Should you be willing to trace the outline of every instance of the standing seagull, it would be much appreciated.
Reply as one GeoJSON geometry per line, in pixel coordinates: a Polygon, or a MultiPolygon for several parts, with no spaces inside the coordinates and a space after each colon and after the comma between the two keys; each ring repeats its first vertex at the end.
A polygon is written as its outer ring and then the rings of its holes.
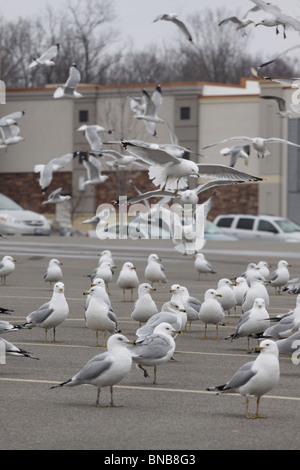
{"type": "Polygon", "coordinates": [[[110,387],[111,399],[110,406],[114,407],[113,394],[113,386],[118,383],[130,372],[132,363],[132,358],[127,346],[129,342],[127,338],[120,334],[114,334],[108,340],[107,347],[107,351],[92,358],[79,372],[66,382],[53,386],[52,388],[67,386],[74,386],[84,384],[93,385],[97,387],[97,397],[96,406],[101,406],[99,402],[101,387],[110,387]]]}
{"type": "Polygon", "coordinates": [[[61,268],[62,262],[61,262],[57,259],[51,259],[44,273],[44,280],[45,282],[49,282],[51,288],[53,282],[58,282],[62,280],[63,276],[61,268]]]}
{"type": "Polygon", "coordinates": [[[53,96],[56,100],[57,99],[64,97],[77,98],[81,98],[84,96],[83,95],[79,93],[76,89],[79,84],[81,77],[80,73],[75,63],[73,63],[69,70],[69,76],[64,86],[62,87],[58,87],[55,91],[53,96]]]}
{"type": "Polygon", "coordinates": [[[212,265],[211,264],[205,257],[202,253],[197,253],[195,256],[194,269],[198,272],[199,278],[200,279],[201,272],[202,273],[207,273],[216,274],[216,273],[213,269],[212,265]]]}
{"type": "Polygon", "coordinates": [[[191,43],[192,41],[192,37],[187,27],[182,21],[178,19],[178,15],[174,13],[166,14],[166,13],[158,16],[152,21],[155,22],[156,22],[160,20],[170,21],[177,25],[178,27],[185,36],[191,43]]]}
{"type": "Polygon", "coordinates": [[[146,266],[144,275],[147,282],[151,283],[151,284],[153,288],[155,283],[166,283],[167,281],[165,270],[164,266],[161,263],[161,258],[158,257],[158,255],[153,253],[149,255],[148,260],[147,266],[146,266]]]}
{"type": "Polygon", "coordinates": [[[259,413],[259,408],[260,398],[278,384],[280,376],[280,371],[278,357],[278,348],[275,342],[271,340],[264,340],[257,348],[260,352],[260,353],[256,360],[245,364],[240,368],[226,384],[214,387],[207,388],[208,391],[215,391],[219,393],[238,393],[246,398],[247,418],[253,418],[249,411],[249,397],[253,395],[257,398],[256,418],[262,418],[259,413]]]}
{"type": "Polygon", "coordinates": [[[33,58],[31,64],[30,62],[29,68],[33,68],[39,65],[49,66],[53,66],[56,64],[55,63],[52,59],[56,57],[59,51],[60,44],[58,42],[57,44],[52,46],[48,48],[48,50],[43,53],[39,58],[33,58]]]}
{"type": "Polygon", "coordinates": [[[149,377],[147,370],[142,367],[144,366],[154,366],[154,377],[153,384],[157,384],[156,378],[157,366],[160,364],[168,362],[173,356],[176,346],[173,335],[179,333],[179,331],[174,329],[169,323],[163,322],[156,326],[152,334],[137,339],[132,346],[128,348],[131,353],[133,362],[137,363],[139,368],[141,368],[144,372],[144,377],[149,377]]]}
{"type": "Polygon", "coordinates": [[[137,288],[139,284],[138,275],[137,277],[136,268],[131,262],[125,262],[119,274],[119,276],[117,282],[118,287],[122,289],[123,291],[123,301],[126,301],[125,294],[126,290],[131,290],[131,302],[133,302],[133,289],[137,288]]]}
{"type": "Polygon", "coordinates": [[[268,282],[275,287],[275,291],[279,294],[280,293],[280,289],[287,284],[290,278],[288,267],[292,266],[285,260],[281,260],[278,262],[278,266],[276,270],[271,273],[268,279],[268,282]]]}
{"type": "Polygon", "coordinates": [[[40,306],[37,310],[30,313],[26,318],[26,322],[19,326],[23,328],[28,328],[39,327],[45,329],[45,341],[47,341],[47,333],[48,329],[53,329],[53,342],[56,342],[56,327],[63,323],[67,317],[69,313],[69,307],[64,294],[64,284],[61,282],[57,282],[53,288],[53,293],[50,301],[40,306]]]}
{"type": "Polygon", "coordinates": [[[14,271],[15,267],[16,260],[12,257],[8,255],[7,255],[3,257],[1,262],[0,263],[0,275],[2,286],[5,286],[6,284],[6,277],[12,273],[14,271]]]}

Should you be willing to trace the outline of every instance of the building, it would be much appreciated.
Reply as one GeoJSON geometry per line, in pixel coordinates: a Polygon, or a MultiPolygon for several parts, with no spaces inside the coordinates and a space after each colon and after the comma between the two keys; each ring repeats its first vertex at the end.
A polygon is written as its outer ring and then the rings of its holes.
{"type": "MultiPolygon", "coordinates": [[[[107,130],[114,130],[111,134],[103,132],[101,137],[104,142],[111,140],[117,141],[122,138],[164,143],[170,142],[170,128],[174,131],[181,145],[196,153],[190,155],[195,161],[228,164],[230,158],[220,154],[222,148],[245,142],[237,141],[211,147],[203,151],[203,147],[232,136],[267,137],[277,137],[299,142],[299,115],[294,114],[291,119],[279,117],[276,101],[260,99],[261,95],[275,95],[284,98],[289,103],[297,98],[293,89],[266,80],[242,79],[240,85],[229,85],[199,82],[183,83],[162,83],[163,103],[158,113],[165,124],[157,124],[157,138],[147,133],[144,123],[133,118],[129,97],[141,96],[142,87],[152,94],[156,84],[137,85],[99,86],[80,85],[80,91],[84,97],[76,100],[68,98],[53,100],[55,88],[48,86],[42,89],[24,89],[6,90],[6,104],[0,104],[1,117],[15,111],[24,110],[25,114],[19,121],[23,141],[0,151],[0,191],[14,199],[24,207],[40,212],[54,212],[56,208],[41,205],[46,196],[41,193],[38,181],[39,175],[33,171],[35,165],[49,162],[53,158],[75,151],[85,152],[90,149],[83,133],[76,130],[83,124],[99,124],[107,130]]],[[[264,213],[289,217],[296,222],[300,222],[299,204],[300,200],[299,166],[298,149],[285,144],[273,143],[268,145],[271,154],[262,159],[258,159],[252,147],[248,165],[241,159],[236,163],[236,168],[264,178],[264,182],[223,187],[215,192],[210,213],[211,218],[224,212],[264,213]]],[[[103,170],[109,177],[105,183],[95,186],[88,186],[83,191],[82,183],[85,178],[85,170],[78,157],[55,174],[48,191],[61,187],[72,195],[71,214],[72,218],[93,215],[100,204],[109,203],[117,199],[119,194],[135,195],[131,180],[143,192],[153,186],[145,169],[135,164],[125,168],[113,169],[107,157],[102,158],[103,170]]],[[[117,144],[109,146],[105,143],[105,148],[122,149],[117,144]]]]}

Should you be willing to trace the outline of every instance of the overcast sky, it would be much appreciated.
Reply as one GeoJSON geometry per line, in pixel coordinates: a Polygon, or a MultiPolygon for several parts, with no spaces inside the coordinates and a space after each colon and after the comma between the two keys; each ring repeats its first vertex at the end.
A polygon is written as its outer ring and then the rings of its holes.
{"type": "MultiPolygon", "coordinates": [[[[137,47],[143,47],[150,43],[167,42],[174,32],[175,25],[163,21],[152,23],[153,18],[162,13],[178,13],[181,19],[187,21],[188,16],[196,12],[200,12],[206,8],[213,9],[224,7],[226,13],[234,13],[239,12],[243,14],[255,4],[250,0],[150,0],[113,0],[115,7],[115,11],[118,17],[117,24],[124,39],[131,37],[137,47]]],[[[253,51],[259,51],[263,48],[267,55],[271,53],[271,57],[291,46],[300,43],[300,35],[294,31],[287,31],[287,39],[283,39],[282,34],[276,36],[274,28],[258,26],[252,36],[250,46],[253,51]]],[[[48,4],[59,7],[63,4],[63,0],[2,0],[0,7],[0,12],[7,19],[13,19],[19,16],[33,16],[42,12],[44,6],[48,4]]],[[[288,13],[300,17],[300,0],[272,0],[272,2],[288,13]]],[[[262,13],[256,13],[255,20],[262,13]]]]}

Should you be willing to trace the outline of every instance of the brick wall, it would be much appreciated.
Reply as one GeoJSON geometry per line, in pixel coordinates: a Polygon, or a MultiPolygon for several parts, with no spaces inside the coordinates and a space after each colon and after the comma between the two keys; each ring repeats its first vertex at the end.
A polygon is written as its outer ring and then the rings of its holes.
{"type": "MultiPolygon", "coordinates": [[[[50,187],[45,196],[41,193],[38,181],[39,177],[37,173],[16,173],[12,174],[8,173],[0,174],[0,192],[6,195],[25,208],[41,213],[55,214],[55,205],[42,205],[42,201],[46,199],[48,194],[53,190],[59,187],[71,193],[72,183],[72,174],[69,172],[61,172],[55,173],[50,187]]],[[[250,183],[248,184],[238,184],[209,190],[199,196],[199,204],[209,197],[213,195],[211,209],[208,217],[211,221],[220,213],[240,212],[243,213],[258,213],[258,183],[250,183]]],[[[114,172],[109,175],[109,179],[103,184],[96,186],[96,207],[103,203],[110,203],[119,198],[119,194],[126,194],[128,198],[137,195],[130,182],[131,181],[135,185],[143,192],[156,188],[149,179],[147,171],[135,171],[133,172],[123,171],[118,174],[114,172]]],[[[150,203],[154,203],[153,198],[150,203]]]]}

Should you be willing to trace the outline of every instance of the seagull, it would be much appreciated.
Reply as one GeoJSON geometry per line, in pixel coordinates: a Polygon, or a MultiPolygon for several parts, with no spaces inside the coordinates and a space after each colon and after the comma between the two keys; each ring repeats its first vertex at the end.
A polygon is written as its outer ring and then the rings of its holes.
{"type": "Polygon", "coordinates": [[[282,291],[286,291],[290,294],[296,294],[300,293],[300,278],[293,278],[289,280],[286,286],[284,286],[279,290],[282,291]]]}
{"type": "Polygon", "coordinates": [[[192,37],[187,27],[184,22],[179,19],[178,20],[178,15],[175,13],[164,13],[166,14],[161,14],[156,17],[152,22],[156,22],[160,20],[170,21],[177,25],[177,26],[187,39],[191,42],[192,42],[192,37]]]}
{"type": "Polygon", "coordinates": [[[160,189],[177,190],[187,187],[187,176],[199,176],[197,164],[194,162],[178,158],[165,151],[158,148],[150,148],[146,145],[134,143],[130,141],[123,140],[122,143],[123,147],[133,155],[142,160],[145,164],[149,166],[149,176],[155,186],[160,186],[160,189]]]}
{"type": "Polygon", "coordinates": [[[226,147],[221,150],[220,153],[225,156],[230,156],[230,167],[234,167],[238,159],[239,158],[243,158],[246,166],[248,164],[248,160],[250,155],[250,145],[246,144],[247,145],[236,145],[230,148],[226,147]]]}
{"type": "Polygon", "coordinates": [[[6,148],[10,145],[15,144],[25,139],[19,136],[20,128],[17,123],[16,120],[24,116],[25,111],[18,111],[11,113],[0,118],[0,130],[2,137],[0,140],[0,148],[6,148]]]}
{"type": "Polygon", "coordinates": [[[262,338],[270,338],[279,339],[286,338],[298,331],[300,327],[300,295],[297,296],[296,304],[295,308],[284,315],[280,318],[274,317],[273,316],[272,321],[276,321],[276,324],[268,327],[260,336],[262,338]]]}
{"type": "Polygon", "coordinates": [[[262,181],[262,178],[257,177],[240,171],[228,166],[215,164],[199,164],[198,167],[201,178],[201,176],[209,178],[220,178],[218,179],[212,179],[204,183],[198,185],[193,189],[189,189],[168,191],[159,189],[146,192],[130,198],[125,202],[128,204],[133,204],[154,197],[161,197],[178,198],[179,202],[183,207],[186,204],[191,204],[195,207],[198,202],[198,195],[209,189],[216,188],[227,185],[232,185],[245,182],[256,181],[262,181]]]}
{"type": "Polygon", "coordinates": [[[172,296],[171,301],[176,302],[183,306],[186,313],[183,317],[183,322],[181,326],[181,330],[187,331],[187,322],[189,325],[188,329],[190,332],[192,320],[193,321],[199,320],[199,314],[202,302],[195,297],[190,295],[188,289],[184,286],[177,284],[171,286],[170,292],[173,292],[172,296]]]}
{"type": "Polygon", "coordinates": [[[114,270],[116,267],[115,265],[108,261],[103,261],[98,267],[93,270],[90,276],[91,280],[92,284],[93,283],[95,279],[101,277],[104,281],[108,292],[109,294],[108,286],[111,281],[113,277],[114,270]]]}
{"type": "Polygon", "coordinates": [[[249,340],[251,336],[259,335],[263,333],[270,325],[269,313],[267,311],[265,307],[265,303],[264,299],[258,297],[255,300],[251,309],[243,314],[240,318],[236,326],[234,333],[224,338],[227,339],[231,339],[232,342],[236,338],[244,337],[246,336],[248,340],[248,351],[249,349],[249,340]]]}
{"type": "Polygon", "coordinates": [[[118,383],[130,372],[132,364],[132,359],[130,351],[128,349],[128,340],[124,335],[118,334],[114,334],[108,339],[107,346],[107,351],[92,358],[80,371],[67,381],[51,387],[52,388],[67,386],[74,386],[84,384],[93,385],[97,387],[97,397],[96,406],[101,407],[100,403],[99,403],[101,388],[109,386],[110,387],[111,399],[110,405],[111,407],[115,406],[113,399],[113,386],[118,383]]]}
{"type": "Polygon", "coordinates": [[[62,203],[71,199],[71,196],[69,195],[63,195],[62,192],[62,187],[56,189],[48,195],[48,199],[42,202],[43,205],[50,204],[58,204],[62,203]]]}
{"type": "Polygon", "coordinates": [[[0,339],[0,343],[3,342],[5,347],[5,354],[9,356],[22,357],[26,357],[34,359],[38,359],[38,358],[32,355],[32,353],[20,348],[8,341],[1,337],[0,339]]]}
{"type": "Polygon", "coordinates": [[[48,48],[48,50],[44,52],[41,56],[37,58],[33,58],[31,64],[30,62],[29,68],[34,68],[39,65],[49,66],[53,66],[56,64],[55,63],[52,59],[56,57],[59,51],[60,45],[58,42],[57,44],[52,46],[48,48]]]}
{"type": "Polygon", "coordinates": [[[24,140],[23,137],[19,136],[20,130],[20,128],[16,122],[13,123],[8,125],[2,126],[0,126],[0,130],[2,137],[2,139],[0,139],[0,148],[5,148],[6,150],[9,145],[11,145],[16,144],[24,140]]]}
{"type": "Polygon", "coordinates": [[[271,340],[263,340],[256,349],[260,351],[260,353],[255,361],[249,362],[243,365],[233,376],[228,382],[223,385],[207,388],[208,391],[214,391],[220,393],[238,393],[246,398],[246,402],[247,418],[254,418],[249,411],[249,397],[253,395],[256,397],[257,401],[256,418],[263,418],[259,413],[259,408],[260,398],[278,384],[280,376],[280,371],[278,357],[278,348],[276,343],[271,340]]]}
{"type": "Polygon", "coordinates": [[[287,27],[289,27],[296,31],[300,31],[300,21],[296,17],[286,14],[276,5],[269,3],[267,3],[262,0],[250,0],[254,3],[262,10],[267,14],[254,24],[257,26],[262,25],[268,27],[272,27],[276,26],[276,34],[279,34],[278,26],[281,25],[283,26],[283,37],[286,38],[286,33],[285,31],[287,27]]]}
{"type": "MultiPolygon", "coordinates": [[[[106,290],[106,285],[103,279],[101,278],[95,278],[91,284],[91,287],[97,286],[98,287],[100,286],[102,289],[102,300],[107,303],[108,307],[112,307],[110,299],[108,294],[106,290]]],[[[85,304],[85,310],[88,308],[89,302],[91,298],[91,296],[89,292],[85,290],[84,295],[86,295],[85,304]]]]}
{"type": "Polygon", "coordinates": [[[52,159],[49,163],[45,164],[38,164],[34,166],[34,172],[40,174],[39,183],[42,193],[45,193],[50,185],[53,177],[53,173],[58,171],[66,164],[72,161],[77,155],[77,153],[69,153],[60,157],[52,159]]]}
{"type": "Polygon", "coordinates": [[[56,342],[56,327],[63,323],[67,317],[69,313],[69,307],[65,297],[64,290],[65,292],[64,284],[61,282],[56,282],[53,288],[53,293],[51,299],[47,302],[40,306],[37,310],[30,313],[26,318],[26,322],[19,326],[23,328],[28,328],[39,327],[45,329],[45,341],[47,341],[47,332],[49,329],[53,329],[53,342],[56,342]]]}
{"type": "Polygon", "coordinates": [[[231,280],[227,278],[223,278],[218,281],[217,287],[217,291],[220,295],[219,299],[218,300],[222,306],[224,311],[229,313],[227,314],[230,315],[230,313],[231,309],[236,307],[236,298],[233,289],[233,284],[231,280]]]}
{"type": "Polygon", "coordinates": [[[219,141],[204,147],[204,149],[230,141],[235,140],[245,140],[251,142],[256,153],[259,158],[263,158],[271,153],[269,151],[267,148],[267,143],[284,143],[296,147],[300,148],[300,145],[290,141],[284,139],[273,137],[269,138],[255,137],[252,138],[247,136],[238,136],[229,138],[219,141]]]}
{"type": "MultiPolygon", "coordinates": [[[[79,131],[83,131],[86,139],[89,145],[92,152],[93,153],[99,155],[101,154],[103,144],[101,138],[99,137],[99,133],[102,132],[106,132],[106,131],[102,126],[98,125],[82,125],[76,130],[79,131]]],[[[113,131],[107,131],[109,134],[113,131]]]]}
{"type": "MultiPolygon", "coordinates": [[[[256,70],[252,68],[252,74],[258,78],[262,78],[265,80],[269,80],[273,82],[280,83],[284,85],[293,87],[294,88],[300,88],[300,78],[294,77],[283,78],[279,77],[274,77],[266,76],[262,77],[258,76],[256,70]]],[[[295,99],[298,100],[294,103],[290,103],[290,109],[296,113],[300,113],[300,109],[298,97],[295,99]]],[[[294,92],[297,93],[299,92],[294,92]]]]}
{"type": "Polygon", "coordinates": [[[64,86],[62,87],[58,87],[55,91],[53,96],[56,100],[57,99],[64,97],[76,98],[81,98],[84,96],[81,94],[76,90],[81,78],[81,75],[76,64],[74,63],[70,66],[69,72],[69,76],[64,86]]]}
{"type": "Polygon", "coordinates": [[[142,120],[144,121],[148,132],[155,137],[157,134],[155,126],[156,123],[163,123],[163,120],[157,116],[157,112],[162,103],[162,96],[161,89],[160,85],[157,85],[154,92],[151,97],[147,91],[148,90],[142,89],[142,91],[145,105],[143,113],[139,114],[136,113],[134,116],[135,119],[142,120]]]}
{"type": "Polygon", "coordinates": [[[149,318],[158,313],[158,309],[154,301],[151,296],[151,292],[157,290],[148,283],[141,283],[138,288],[138,299],[135,301],[131,315],[132,320],[139,322],[140,327],[142,323],[146,323],[149,319],[149,318]]]}
{"type": "Polygon", "coordinates": [[[103,262],[109,262],[113,265],[115,264],[112,253],[110,250],[106,249],[104,250],[103,250],[99,253],[98,254],[99,258],[98,263],[99,267],[103,262]]]}
{"type": "Polygon", "coordinates": [[[276,270],[271,273],[268,279],[268,282],[275,287],[275,291],[280,294],[280,288],[281,288],[287,284],[290,278],[290,274],[288,269],[291,265],[285,260],[281,260],[278,262],[278,266],[276,270]]]}
{"type": "Polygon", "coordinates": [[[131,291],[131,303],[133,300],[133,289],[137,288],[139,284],[138,275],[137,277],[136,268],[131,262],[125,262],[123,265],[118,277],[117,282],[118,287],[122,289],[123,291],[123,301],[126,301],[125,293],[127,289],[131,291]]]}
{"type": "Polygon", "coordinates": [[[158,365],[168,362],[173,356],[176,346],[174,339],[172,335],[179,333],[179,331],[175,329],[168,322],[163,322],[156,326],[152,334],[139,338],[135,341],[134,341],[132,346],[128,348],[132,356],[133,362],[138,364],[138,367],[144,371],[144,377],[149,377],[147,370],[142,367],[144,366],[154,366],[154,377],[153,384],[157,384],[156,378],[157,368],[158,365]]]}
{"type": "Polygon", "coordinates": [[[261,99],[271,100],[276,101],[279,110],[278,112],[278,116],[279,114],[281,118],[286,118],[284,117],[291,118],[292,118],[293,113],[291,109],[287,109],[286,105],[286,101],[283,98],[271,95],[263,95],[265,96],[260,96],[261,99]]]}
{"type": "Polygon", "coordinates": [[[0,308],[0,314],[12,314],[10,313],[14,312],[14,310],[1,307],[0,308]]]}
{"type": "Polygon", "coordinates": [[[236,306],[242,306],[243,301],[245,294],[247,291],[249,287],[248,283],[245,277],[239,276],[238,276],[232,284],[233,284],[233,291],[235,296],[236,302],[236,306]]]}
{"type": "Polygon", "coordinates": [[[242,313],[244,313],[251,309],[256,298],[259,297],[264,299],[266,308],[270,307],[269,306],[269,295],[267,290],[265,286],[266,281],[264,277],[258,272],[256,272],[250,277],[249,281],[250,285],[244,296],[241,308],[242,308],[242,313]]]}
{"type": "Polygon", "coordinates": [[[6,286],[6,280],[7,276],[11,274],[14,271],[15,267],[16,260],[11,256],[9,255],[5,255],[0,262],[0,272],[1,284],[2,286],[6,286]]]}
{"type": "Polygon", "coordinates": [[[51,287],[53,282],[55,283],[61,281],[63,277],[62,271],[60,266],[64,264],[57,259],[53,258],[49,262],[47,269],[45,271],[44,276],[44,280],[45,282],[49,282],[51,287]]]}
{"type": "Polygon", "coordinates": [[[104,341],[106,341],[106,332],[112,332],[119,333],[122,331],[118,329],[118,324],[117,317],[112,308],[107,302],[104,295],[103,288],[101,285],[94,285],[89,290],[82,293],[85,295],[89,295],[91,296],[89,300],[87,308],[84,315],[87,328],[96,331],[96,339],[97,341],[96,346],[99,347],[98,338],[98,332],[103,330],[104,334],[104,341]]]}
{"type": "Polygon", "coordinates": [[[96,213],[96,215],[89,219],[86,219],[80,223],[85,224],[90,224],[96,226],[100,223],[100,225],[104,225],[106,220],[112,212],[112,209],[110,208],[106,208],[96,213]]]}
{"type": "Polygon", "coordinates": [[[161,262],[161,259],[157,254],[153,253],[148,256],[148,261],[144,274],[145,278],[151,285],[153,288],[155,283],[166,283],[167,281],[165,269],[161,262]]]}
{"type": "Polygon", "coordinates": [[[87,178],[88,179],[83,182],[82,187],[84,188],[88,185],[93,184],[91,185],[101,184],[107,180],[108,176],[102,174],[102,165],[99,159],[95,156],[91,154],[90,155],[81,157],[81,160],[87,172],[87,178]]]}
{"type": "Polygon", "coordinates": [[[114,161],[110,162],[107,162],[108,165],[113,167],[116,168],[123,167],[129,165],[133,163],[139,163],[136,158],[132,155],[125,155],[120,153],[120,152],[113,150],[102,150],[101,153],[104,156],[112,159],[114,161]]]}
{"type": "Polygon", "coordinates": [[[199,279],[200,281],[200,277],[201,273],[206,273],[216,274],[211,264],[205,257],[203,253],[199,253],[198,251],[195,256],[194,268],[198,273],[199,279]]]}
{"type": "MultiPolygon", "coordinates": [[[[175,330],[182,331],[185,327],[187,317],[186,312],[181,303],[172,300],[167,302],[162,306],[161,311],[154,314],[149,318],[145,324],[136,330],[136,335],[140,338],[145,337],[153,333],[155,328],[161,323],[166,322],[172,326],[175,330]]],[[[176,335],[174,332],[174,338],[176,335]]]]}
{"type": "Polygon", "coordinates": [[[207,289],[204,295],[204,300],[200,308],[199,315],[199,320],[205,324],[205,330],[204,334],[203,339],[207,339],[206,330],[207,332],[207,324],[216,324],[216,332],[217,334],[215,339],[219,339],[218,332],[218,326],[220,325],[224,326],[225,313],[221,304],[218,299],[221,298],[221,294],[216,291],[218,290],[212,289],[207,289]]]}
{"type": "Polygon", "coordinates": [[[8,322],[9,321],[0,320],[0,332],[1,334],[8,331],[17,331],[21,329],[22,327],[19,325],[14,325],[8,322]]]}
{"type": "Polygon", "coordinates": [[[246,33],[245,28],[251,24],[254,24],[254,21],[248,18],[239,19],[239,18],[235,16],[231,16],[231,17],[226,18],[219,22],[218,26],[221,26],[230,22],[236,25],[236,29],[237,31],[241,30],[243,36],[244,36],[248,33],[246,33]]]}

